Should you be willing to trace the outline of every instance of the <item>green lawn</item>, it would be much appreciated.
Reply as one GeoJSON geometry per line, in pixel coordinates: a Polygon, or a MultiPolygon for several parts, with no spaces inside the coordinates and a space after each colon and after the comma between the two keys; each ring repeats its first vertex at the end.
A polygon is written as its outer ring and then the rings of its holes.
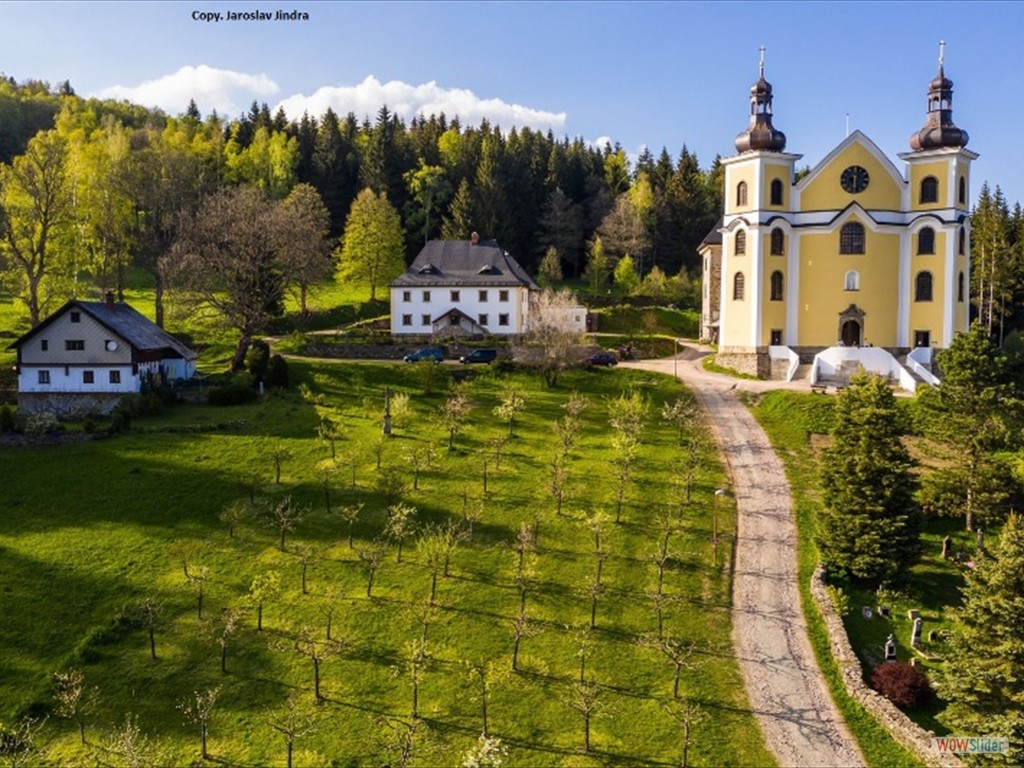
{"type": "MultiPolygon", "coordinates": [[[[456,764],[481,731],[479,708],[465,663],[494,662],[497,675],[489,702],[490,729],[509,747],[508,765],[678,764],[683,736],[665,708],[672,700],[672,665],[637,639],[655,629],[653,553],[662,534],[656,521],[676,492],[669,480],[680,457],[674,428],[656,418],[662,404],[684,393],[677,381],[635,371],[570,371],[556,390],[546,390],[529,376],[480,370],[467,389],[474,409],[452,452],[433,416],[444,397],[443,387],[424,395],[419,367],[400,364],[292,364],[292,376],[304,391],[233,408],[182,404],[115,437],[68,445],[0,450],[4,482],[0,502],[0,607],[0,720],[51,713],[44,730],[53,760],[75,762],[110,759],[100,747],[128,714],[160,742],[162,763],[186,764],[198,755],[198,728],[185,722],[177,706],[192,691],[222,686],[210,727],[210,751],[216,760],[242,765],[284,764],[284,740],[266,724],[292,694],[312,703],[312,663],[292,650],[304,624],[323,632],[325,600],[335,605],[334,634],[346,640],[342,653],[322,663],[323,704],[315,708],[320,727],[296,742],[296,764],[357,765],[379,760],[388,738],[380,717],[409,719],[412,691],[404,656],[408,643],[422,634],[418,616],[431,580],[416,538],[406,543],[400,565],[391,544],[369,599],[358,555],[347,546],[347,525],[326,511],[319,467],[330,453],[314,435],[322,415],[340,423],[339,457],[355,456],[356,488],[351,489],[348,463],[330,475],[331,504],[366,504],[354,534],[359,547],[382,535],[386,507],[376,486],[381,475],[397,474],[420,525],[461,519],[464,505],[481,510],[473,537],[453,555],[451,577],[439,580],[438,609],[429,626],[430,659],[421,676],[414,765],[456,764]],[[633,386],[651,402],[636,470],[620,525],[606,519],[614,514],[608,401],[633,386]],[[579,670],[578,635],[591,619],[586,584],[594,572],[593,535],[583,518],[598,511],[606,516],[601,532],[606,559],[586,671],[602,692],[591,733],[592,754],[582,755],[583,719],[565,703],[579,670]],[[246,498],[252,485],[258,497],[274,501],[290,495],[309,510],[281,552],[275,531],[250,520],[231,539],[217,515],[232,501],[246,498]],[[569,465],[569,494],[562,517],[555,515],[547,484],[557,440],[551,426],[573,390],[591,399],[569,465]],[[52,716],[51,674],[77,665],[100,694],[83,749],[71,722],[52,716]],[[520,524],[540,521],[540,537],[526,603],[531,635],[522,640],[519,673],[508,674],[519,596],[513,582],[513,540],[520,524]],[[285,591],[265,606],[263,633],[249,611],[227,647],[228,674],[220,673],[217,638],[223,610],[240,602],[254,575],[278,570],[285,591]],[[491,414],[500,388],[511,382],[521,389],[528,403],[497,467],[489,445],[508,429],[491,414]],[[380,471],[374,459],[384,386],[411,396],[411,417],[384,446],[380,471]],[[117,618],[146,594],[161,600],[164,620],[155,632],[158,661],[151,661],[145,630],[117,618]],[[208,567],[202,621],[197,618],[195,588],[186,583],[179,552],[191,549],[190,568],[208,567]],[[433,445],[438,458],[413,491],[407,453],[433,445]],[[314,546],[318,558],[308,567],[309,595],[300,594],[300,546],[314,546]],[[285,449],[281,485],[275,485],[271,452],[285,449]],[[483,461],[489,456],[487,493],[483,489],[483,461]]],[[[691,765],[763,765],[773,763],[748,706],[730,644],[730,562],[710,567],[711,493],[724,482],[724,468],[709,457],[698,471],[693,502],[683,510],[666,575],[665,633],[696,644],[693,668],[682,672],[682,690],[706,715],[695,729],[690,749],[691,765]]]]}

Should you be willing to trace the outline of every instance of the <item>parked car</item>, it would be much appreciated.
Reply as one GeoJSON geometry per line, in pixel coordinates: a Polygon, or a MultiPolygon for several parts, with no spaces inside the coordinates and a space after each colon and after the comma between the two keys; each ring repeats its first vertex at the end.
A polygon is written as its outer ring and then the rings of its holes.
{"type": "Polygon", "coordinates": [[[497,349],[477,349],[472,351],[468,354],[460,357],[460,362],[465,364],[478,363],[490,363],[497,358],[497,349]]]}
{"type": "Polygon", "coordinates": [[[593,366],[604,366],[608,367],[617,365],[618,359],[615,353],[608,351],[602,351],[591,354],[586,360],[587,364],[593,366]]]}
{"type": "Polygon", "coordinates": [[[426,347],[415,351],[404,356],[403,360],[408,363],[411,362],[417,362],[423,360],[432,360],[436,363],[442,362],[443,358],[443,350],[439,347],[426,347]]]}

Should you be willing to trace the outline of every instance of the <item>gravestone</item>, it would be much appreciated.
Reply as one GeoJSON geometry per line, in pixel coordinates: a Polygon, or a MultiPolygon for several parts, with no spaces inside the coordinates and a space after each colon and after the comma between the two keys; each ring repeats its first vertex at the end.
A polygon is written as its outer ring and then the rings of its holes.
{"type": "Polygon", "coordinates": [[[887,639],[884,647],[885,661],[888,662],[894,662],[897,660],[896,651],[896,645],[893,634],[890,634],[887,639]]]}
{"type": "Polygon", "coordinates": [[[920,614],[919,609],[908,609],[908,619],[912,621],[916,620],[920,614]]]}
{"type": "Polygon", "coordinates": [[[943,539],[942,544],[941,558],[948,559],[950,554],[951,541],[951,537],[947,534],[943,539]]]}
{"type": "Polygon", "coordinates": [[[864,606],[862,608],[862,614],[863,618],[867,619],[871,619],[873,615],[870,607],[864,606]]]}
{"type": "Polygon", "coordinates": [[[919,643],[921,639],[922,627],[923,622],[921,618],[915,618],[913,624],[911,639],[910,643],[912,647],[916,647],[919,643]]]}
{"type": "Polygon", "coordinates": [[[980,551],[984,548],[984,532],[980,528],[977,532],[977,546],[980,551]]]}
{"type": "Polygon", "coordinates": [[[891,609],[887,606],[879,606],[877,610],[880,616],[887,619],[891,617],[891,609]]]}

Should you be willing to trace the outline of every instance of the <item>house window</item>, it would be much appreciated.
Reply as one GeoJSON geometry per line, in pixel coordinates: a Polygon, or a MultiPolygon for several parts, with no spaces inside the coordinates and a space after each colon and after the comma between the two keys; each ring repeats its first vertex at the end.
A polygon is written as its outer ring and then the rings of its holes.
{"type": "Polygon", "coordinates": [[[740,230],[735,234],[734,251],[734,255],[745,255],[746,238],[746,234],[744,230],[740,230]]]}
{"type": "Polygon", "coordinates": [[[83,384],[94,384],[94,372],[90,370],[85,370],[87,371],[83,371],[83,384]]]}
{"type": "Polygon", "coordinates": [[[935,254],[935,231],[930,227],[924,227],[919,231],[918,238],[918,246],[917,253],[921,255],[935,254]]]}
{"type": "Polygon", "coordinates": [[[488,301],[488,290],[479,290],[478,295],[478,299],[480,302],[484,302],[488,301]]]}
{"type": "Polygon", "coordinates": [[[859,274],[856,270],[851,270],[846,272],[844,279],[844,291],[859,291],[859,274]]]}
{"type": "Polygon", "coordinates": [[[38,370],[38,384],[50,384],[50,371],[46,370],[38,370]]]}
{"type": "Polygon", "coordinates": [[[784,255],[784,232],[779,228],[775,228],[771,231],[770,240],[770,255],[784,255]]]}
{"type": "Polygon", "coordinates": [[[840,254],[865,254],[865,234],[863,225],[856,222],[850,222],[842,226],[840,233],[840,254]]]}
{"type": "Polygon", "coordinates": [[[507,302],[509,299],[509,290],[499,290],[499,302],[507,302]]]}
{"type": "Polygon", "coordinates": [[[747,206],[747,185],[745,181],[740,181],[736,188],[736,202],[737,206],[747,206]]]}
{"type": "Polygon", "coordinates": [[[412,326],[412,314],[402,314],[402,326],[412,326]]]}
{"type": "Polygon", "coordinates": [[[402,301],[407,303],[412,301],[411,300],[411,291],[403,291],[402,296],[402,301]]]}
{"type": "Polygon", "coordinates": [[[922,180],[920,188],[920,203],[924,204],[929,203],[938,203],[938,180],[932,176],[928,176],[922,180]]]}
{"type": "Polygon", "coordinates": [[[506,312],[498,315],[498,326],[509,326],[509,316],[506,312]]]}
{"type": "Polygon", "coordinates": [[[421,325],[426,326],[431,325],[431,318],[429,314],[423,314],[421,317],[421,325]]]}
{"type": "Polygon", "coordinates": [[[958,182],[958,200],[961,205],[966,205],[966,181],[965,176],[961,175],[958,182]]]}
{"type": "Polygon", "coordinates": [[[964,226],[960,226],[958,233],[958,253],[961,255],[965,255],[966,234],[964,226]]]}
{"type": "Polygon", "coordinates": [[[84,351],[84,340],[78,339],[69,339],[65,341],[65,349],[68,351],[84,351]]]}
{"type": "Polygon", "coordinates": [[[963,303],[965,294],[965,276],[962,271],[958,273],[958,278],[957,299],[958,303],[963,303]]]}
{"type": "Polygon", "coordinates": [[[479,325],[484,326],[488,325],[488,314],[478,314],[478,321],[479,325]]]}
{"type": "Polygon", "coordinates": [[[423,292],[423,302],[428,303],[430,302],[431,298],[431,292],[426,290],[424,291],[423,292]]]}
{"type": "Polygon", "coordinates": [[[926,347],[930,346],[930,331],[924,330],[914,330],[914,337],[915,341],[913,346],[917,347],[926,347]]]}
{"type": "Polygon", "coordinates": [[[460,290],[450,290],[450,300],[453,302],[460,302],[460,290]]]}
{"type": "Polygon", "coordinates": [[[781,271],[776,270],[771,273],[770,280],[770,300],[775,301],[779,301],[783,300],[784,277],[781,271]]]}
{"type": "Polygon", "coordinates": [[[121,372],[118,370],[111,370],[109,373],[109,383],[114,384],[121,384],[121,372]]]}
{"type": "Polygon", "coordinates": [[[772,329],[770,332],[770,345],[775,346],[782,346],[782,329],[772,329]]]}
{"type": "Polygon", "coordinates": [[[48,351],[48,340],[46,339],[42,339],[41,342],[41,351],[48,351]]]}
{"type": "Polygon", "coordinates": [[[80,312],[76,311],[72,311],[70,314],[70,322],[74,323],[78,323],[81,321],[81,317],[80,312]]]}
{"type": "Polygon", "coordinates": [[[734,275],[733,286],[733,300],[738,301],[744,300],[745,280],[744,276],[742,272],[738,272],[734,275]]]}
{"type": "Polygon", "coordinates": [[[915,301],[920,302],[928,302],[932,301],[933,295],[933,285],[932,274],[928,271],[923,271],[918,273],[915,279],[915,301]]]}
{"type": "Polygon", "coordinates": [[[773,179],[770,188],[770,204],[781,206],[783,203],[783,185],[781,180],[777,179],[773,179]]]}

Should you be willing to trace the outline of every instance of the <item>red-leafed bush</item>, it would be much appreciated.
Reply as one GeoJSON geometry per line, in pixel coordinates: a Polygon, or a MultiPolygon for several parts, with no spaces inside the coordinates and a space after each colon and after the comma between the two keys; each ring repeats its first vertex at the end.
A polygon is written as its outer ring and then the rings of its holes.
{"type": "Polygon", "coordinates": [[[874,668],[871,679],[872,687],[899,707],[906,709],[913,709],[927,702],[934,694],[924,673],[917,668],[902,662],[892,662],[878,665],[874,668]]]}

